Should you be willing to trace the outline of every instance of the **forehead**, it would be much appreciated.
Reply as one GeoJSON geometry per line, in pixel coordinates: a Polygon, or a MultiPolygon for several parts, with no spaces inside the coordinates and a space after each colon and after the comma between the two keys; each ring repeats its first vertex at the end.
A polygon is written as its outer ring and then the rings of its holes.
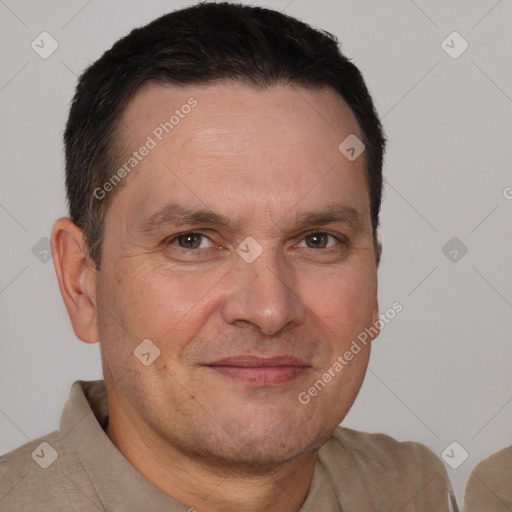
{"type": "Polygon", "coordinates": [[[287,85],[277,85],[266,89],[237,84],[218,83],[205,86],[179,86],[157,83],[147,83],[137,92],[121,115],[120,138],[123,151],[118,157],[123,164],[143,147],[150,147],[127,178],[127,183],[119,195],[145,211],[184,196],[189,201],[208,204],[223,202],[226,214],[237,202],[244,201],[247,208],[264,203],[289,208],[301,197],[313,202],[322,196],[331,203],[336,201],[338,192],[364,210],[368,203],[363,156],[351,162],[337,148],[349,135],[362,136],[353,112],[339,95],[329,87],[313,90],[287,85]]]}
{"type": "Polygon", "coordinates": [[[139,89],[123,111],[121,118],[121,132],[128,146],[135,145],[149,134],[159,137],[159,125],[168,122],[172,125],[170,131],[163,130],[163,136],[171,134],[178,135],[185,130],[179,124],[185,124],[190,136],[203,136],[204,141],[210,135],[204,131],[210,127],[215,130],[217,151],[250,150],[250,141],[246,140],[244,146],[232,147],[230,139],[219,137],[224,126],[232,137],[234,130],[238,131],[240,136],[236,142],[242,143],[243,134],[260,135],[266,134],[271,147],[278,147],[281,139],[273,139],[272,135],[279,134],[290,142],[283,129],[296,139],[297,146],[305,139],[323,142],[326,146],[337,141],[340,135],[356,134],[361,139],[361,133],[353,112],[340,95],[329,86],[313,90],[294,85],[281,84],[266,88],[258,88],[242,84],[220,83],[205,85],[178,86],[171,84],[148,82],[139,89]],[[181,122],[188,117],[186,124],[181,122]]]}

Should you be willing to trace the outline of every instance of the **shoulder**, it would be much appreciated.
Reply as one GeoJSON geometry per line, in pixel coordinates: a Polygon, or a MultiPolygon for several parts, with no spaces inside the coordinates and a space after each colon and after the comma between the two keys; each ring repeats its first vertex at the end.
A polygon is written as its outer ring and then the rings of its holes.
{"type": "Polygon", "coordinates": [[[341,427],[339,427],[334,431],[333,438],[334,443],[349,449],[356,455],[362,458],[369,458],[384,466],[405,462],[417,462],[432,463],[440,467],[444,467],[440,459],[428,448],[423,444],[410,441],[398,441],[392,437],[385,434],[370,434],[366,432],[361,432],[341,427]]]}
{"type": "Polygon", "coordinates": [[[407,470],[412,464],[417,468],[421,466],[431,467],[439,471],[445,472],[443,463],[431,450],[421,443],[407,441],[402,443],[385,434],[360,432],[342,427],[338,427],[333,434],[332,438],[326,445],[326,449],[337,452],[341,452],[360,464],[370,463],[374,466],[388,469],[392,468],[407,470]]]}
{"type": "Polygon", "coordinates": [[[56,453],[58,458],[60,444],[57,431],[48,435],[31,441],[0,457],[0,497],[2,505],[2,510],[13,510],[26,504],[30,489],[34,486],[44,485],[51,472],[51,466],[55,461],[56,453]]]}
{"type": "Polygon", "coordinates": [[[70,510],[70,503],[68,497],[76,493],[76,482],[86,490],[89,486],[82,476],[78,461],[69,453],[59,433],[56,431],[29,442],[10,452],[0,456],[0,511],[5,512],[17,512],[21,510],[64,512],[70,510]]]}
{"type": "Polygon", "coordinates": [[[475,468],[471,474],[466,487],[465,496],[465,511],[472,512],[483,510],[491,512],[498,512],[512,510],[512,445],[494,454],[480,462],[475,468]]]}
{"type": "Polygon", "coordinates": [[[35,469],[49,468],[58,457],[58,452],[61,446],[61,442],[57,431],[49,434],[29,442],[5,454],[0,456],[0,483],[8,479],[39,472],[35,469]]]}
{"type": "Polygon", "coordinates": [[[371,503],[379,503],[383,500],[399,509],[407,503],[411,510],[433,510],[440,511],[447,510],[449,499],[456,508],[452,488],[443,462],[429,449],[424,444],[413,442],[400,442],[390,436],[382,434],[372,434],[339,427],[334,432],[331,438],[319,451],[319,459],[325,467],[334,486],[342,493],[347,485],[343,482],[349,480],[352,486],[355,482],[358,488],[368,496],[371,503]]]}

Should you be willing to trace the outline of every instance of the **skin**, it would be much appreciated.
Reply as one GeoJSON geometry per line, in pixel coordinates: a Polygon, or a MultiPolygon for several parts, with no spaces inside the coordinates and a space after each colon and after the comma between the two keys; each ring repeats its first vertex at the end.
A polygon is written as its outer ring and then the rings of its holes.
{"type": "Polygon", "coordinates": [[[193,97],[199,103],[138,165],[115,191],[105,217],[101,269],[96,272],[80,229],[65,217],[56,222],[52,236],[55,264],[61,290],[77,337],[88,343],[100,342],[110,413],[107,435],[139,472],[171,497],[200,511],[297,511],[306,498],[319,450],[348,412],[362,384],[370,352],[369,343],[306,406],[298,400],[349,347],[358,334],[378,320],[377,287],[378,248],[372,229],[363,155],[351,163],[337,148],[350,133],[362,137],[353,113],[340,96],[328,87],[314,91],[281,85],[262,90],[243,85],[173,86],[150,83],[141,88],[123,111],[121,137],[126,153],[118,161],[123,163],[171,113],[193,97]],[[220,359],[240,355],[279,356],[284,354],[302,359],[305,366],[296,377],[281,383],[237,380],[207,365],[220,359]],[[228,218],[232,225],[198,222],[192,224],[158,223],[148,230],[148,220],[170,202],[186,208],[205,209],[228,218]],[[316,219],[297,225],[300,216],[335,206],[352,209],[360,221],[350,217],[332,222],[316,219]],[[146,367],[133,354],[143,339],[151,339],[161,355],[146,367]],[[235,250],[248,237],[255,239],[264,252],[249,264],[235,250]],[[191,230],[204,236],[174,238],[191,230]]]}

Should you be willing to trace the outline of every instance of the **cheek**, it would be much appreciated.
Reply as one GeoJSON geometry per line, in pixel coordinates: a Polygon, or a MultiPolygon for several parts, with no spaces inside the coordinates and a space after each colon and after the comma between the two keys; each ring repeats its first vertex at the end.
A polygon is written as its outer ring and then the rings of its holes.
{"type": "Polygon", "coordinates": [[[143,264],[135,266],[119,266],[113,274],[109,292],[110,302],[115,304],[117,315],[135,336],[142,339],[162,340],[170,337],[177,341],[182,338],[193,335],[190,331],[201,325],[197,318],[206,316],[208,305],[208,290],[212,289],[222,276],[202,275],[199,279],[197,274],[176,272],[174,269],[156,268],[143,264]]]}
{"type": "Polygon", "coordinates": [[[338,269],[329,275],[329,279],[324,279],[320,287],[312,275],[307,282],[305,293],[311,308],[315,314],[329,329],[335,335],[343,334],[343,342],[356,336],[372,322],[372,314],[377,302],[377,283],[376,272],[369,267],[363,266],[338,269]]]}

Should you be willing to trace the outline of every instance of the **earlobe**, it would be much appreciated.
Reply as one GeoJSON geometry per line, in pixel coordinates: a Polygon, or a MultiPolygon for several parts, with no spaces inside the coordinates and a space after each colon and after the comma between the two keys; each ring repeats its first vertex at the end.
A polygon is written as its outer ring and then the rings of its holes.
{"type": "Polygon", "coordinates": [[[97,322],[95,292],[96,273],[94,267],[94,263],[88,255],[88,247],[82,230],[69,219],[62,217],[55,222],[52,233],[51,240],[53,259],[61,293],[73,326],[74,331],[78,338],[85,342],[94,343],[98,341],[97,322]]]}

